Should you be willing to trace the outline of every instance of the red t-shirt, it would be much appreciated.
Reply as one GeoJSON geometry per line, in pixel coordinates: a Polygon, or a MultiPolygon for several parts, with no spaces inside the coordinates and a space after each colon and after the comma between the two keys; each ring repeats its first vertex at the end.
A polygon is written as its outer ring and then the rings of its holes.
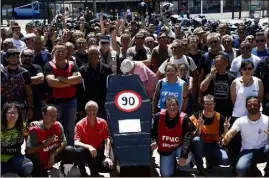
{"type": "Polygon", "coordinates": [[[97,117],[96,119],[96,123],[94,127],[90,127],[88,121],[87,117],[84,118],[76,124],[75,129],[74,140],[78,140],[83,143],[86,144],[88,144],[92,146],[97,150],[99,150],[101,145],[104,140],[108,138],[109,134],[107,123],[105,120],[97,117]]]}

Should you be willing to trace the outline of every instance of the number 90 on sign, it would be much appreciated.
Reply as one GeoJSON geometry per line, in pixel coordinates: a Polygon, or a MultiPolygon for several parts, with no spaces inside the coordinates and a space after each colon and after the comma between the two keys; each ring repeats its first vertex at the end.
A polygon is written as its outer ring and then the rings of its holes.
{"type": "Polygon", "coordinates": [[[124,91],[118,93],[115,97],[115,103],[118,109],[125,112],[132,112],[136,110],[141,106],[142,102],[141,98],[139,94],[133,91],[128,90],[124,90],[124,91]]]}

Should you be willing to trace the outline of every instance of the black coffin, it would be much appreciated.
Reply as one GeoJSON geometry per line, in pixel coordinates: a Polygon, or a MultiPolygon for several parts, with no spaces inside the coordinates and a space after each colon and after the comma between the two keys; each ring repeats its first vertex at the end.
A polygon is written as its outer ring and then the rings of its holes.
{"type": "Polygon", "coordinates": [[[119,162],[120,166],[150,166],[151,160],[151,152],[150,148],[151,140],[150,131],[152,122],[151,111],[151,103],[144,88],[139,76],[135,75],[122,76],[120,75],[111,75],[108,79],[108,87],[105,106],[108,118],[107,119],[113,143],[112,145],[115,157],[119,162]]]}

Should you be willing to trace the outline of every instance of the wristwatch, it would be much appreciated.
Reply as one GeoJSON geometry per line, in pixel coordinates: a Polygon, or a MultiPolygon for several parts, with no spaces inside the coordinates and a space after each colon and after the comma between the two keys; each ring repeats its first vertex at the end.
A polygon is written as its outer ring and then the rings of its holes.
{"type": "Polygon", "coordinates": [[[35,107],[33,106],[29,106],[26,108],[30,108],[33,109],[35,107]]]}

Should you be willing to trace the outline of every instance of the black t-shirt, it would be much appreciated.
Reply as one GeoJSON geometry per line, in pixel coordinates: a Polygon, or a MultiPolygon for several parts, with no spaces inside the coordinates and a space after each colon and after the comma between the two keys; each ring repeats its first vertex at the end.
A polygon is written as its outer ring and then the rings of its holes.
{"type": "Polygon", "coordinates": [[[208,89],[205,93],[206,94],[210,94],[214,96],[216,101],[215,111],[216,111],[224,115],[225,116],[230,116],[232,115],[233,105],[231,98],[230,87],[233,81],[236,77],[232,74],[227,72],[226,74],[222,75],[216,75],[215,79],[211,80],[208,89]]]}
{"type": "Polygon", "coordinates": [[[20,107],[25,109],[26,105],[26,85],[30,85],[31,84],[31,80],[29,72],[25,69],[19,66],[18,67],[18,68],[14,70],[10,69],[7,67],[1,69],[1,103],[2,107],[6,102],[17,102],[21,104],[20,107]]]}
{"type": "MultiPolygon", "coordinates": [[[[43,86],[42,88],[43,84],[38,84],[40,85],[31,85],[33,96],[34,101],[35,99],[39,99],[41,95],[45,94],[44,93],[43,86]]],[[[24,68],[28,71],[30,75],[30,77],[37,76],[38,73],[43,73],[42,69],[39,65],[33,64],[28,68],[24,68]]]]}
{"type": "Polygon", "coordinates": [[[191,57],[195,63],[199,72],[200,72],[201,64],[202,56],[204,53],[204,52],[199,50],[199,51],[196,55],[192,55],[191,53],[186,54],[191,57]]]}
{"type": "Polygon", "coordinates": [[[78,63],[82,66],[88,63],[88,57],[87,53],[85,54],[79,54],[78,51],[75,51],[72,56],[74,56],[77,60],[78,61],[80,62],[78,63]]]}

